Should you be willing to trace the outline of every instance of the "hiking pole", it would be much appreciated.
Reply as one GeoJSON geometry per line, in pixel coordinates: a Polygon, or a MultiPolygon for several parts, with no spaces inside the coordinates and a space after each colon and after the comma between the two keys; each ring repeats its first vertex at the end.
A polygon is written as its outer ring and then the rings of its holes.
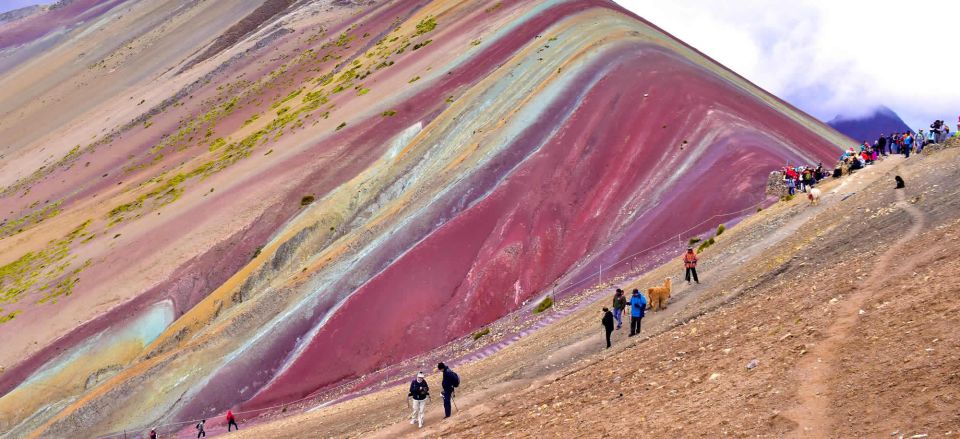
{"type": "Polygon", "coordinates": [[[455,408],[456,408],[457,412],[459,412],[459,408],[456,403],[456,401],[453,394],[450,395],[450,396],[455,408]]]}

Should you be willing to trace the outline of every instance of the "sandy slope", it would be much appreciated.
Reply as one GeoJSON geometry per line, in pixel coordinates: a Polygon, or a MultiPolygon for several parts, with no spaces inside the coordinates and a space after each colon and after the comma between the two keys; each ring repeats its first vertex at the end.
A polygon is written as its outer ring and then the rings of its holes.
{"type": "MultiPolygon", "coordinates": [[[[953,183],[960,174],[957,149],[905,160],[894,157],[855,175],[824,186],[826,196],[821,207],[807,207],[804,199],[780,204],[754,216],[727,232],[703,257],[703,286],[678,288],[668,311],[648,315],[644,322],[645,340],[628,340],[618,331],[611,351],[601,350],[598,304],[571,315],[485,359],[457,368],[464,382],[457,402],[462,411],[444,422],[438,397],[428,409],[427,427],[418,431],[405,422],[404,385],[311,412],[264,423],[246,424],[241,437],[396,437],[401,436],[510,437],[678,437],[722,436],[872,437],[925,434],[936,437],[960,432],[960,346],[958,280],[960,266],[953,257],[958,249],[960,198],[953,183]],[[907,191],[892,191],[892,175],[903,175],[908,183],[907,191]],[[745,367],[754,358],[760,362],[755,369],[745,367]]],[[[675,262],[624,286],[649,285],[664,274],[677,274],[675,262]]],[[[437,388],[440,380],[434,373],[427,380],[437,388]]]]}

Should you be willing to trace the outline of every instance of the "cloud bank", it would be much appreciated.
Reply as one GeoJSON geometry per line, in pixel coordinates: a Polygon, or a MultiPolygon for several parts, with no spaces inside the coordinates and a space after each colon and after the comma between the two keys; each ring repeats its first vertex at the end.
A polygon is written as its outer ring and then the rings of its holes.
{"type": "Polygon", "coordinates": [[[909,2],[847,0],[843,1],[803,0],[784,2],[753,0],[728,0],[721,2],[698,0],[619,0],[621,5],[679,38],[762,87],[824,121],[832,119],[837,114],[853,117],[868,113],[881,104],[894,109],[912,128],[925,127],[934,119],[944,119],[954,127],[960,113],[960,40],[954,24],[960,19],[960,0],[921,0],[909,2]]]}

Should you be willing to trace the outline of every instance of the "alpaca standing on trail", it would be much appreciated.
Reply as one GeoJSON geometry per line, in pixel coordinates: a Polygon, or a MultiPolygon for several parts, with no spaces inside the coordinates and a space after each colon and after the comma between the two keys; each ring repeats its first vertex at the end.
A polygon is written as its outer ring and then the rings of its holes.
{"type": "Polygon", "coordinates": [[[808,197],[811,205],[818,205],[821,197],[821,190],[816,188],[814,188],[809,192],[808,197]]]}
{"type": "Polygon", "coordinates": [[[664,285],[659,287],[652,287],[647,290],[649,301],[649,308],[655,312],[661,308],[665,310],[667,307],[667,303],[671,294],[671,278],[667,277],[664,282],[664,285]]]}

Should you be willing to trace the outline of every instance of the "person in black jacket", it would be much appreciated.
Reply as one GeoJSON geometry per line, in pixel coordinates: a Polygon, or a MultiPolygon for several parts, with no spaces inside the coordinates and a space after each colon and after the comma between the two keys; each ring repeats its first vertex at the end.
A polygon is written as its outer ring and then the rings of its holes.
{"type": "Polygon", "coordinates": [[[445,364],[441,362],[437,364],[438,370],[442,371],[442,384],[441,382],[442,391],[441,395],[443,399],[445,418],[449,418],[451,414],[451,405],[455,389],[460,385],[459,376],[445,365],[445,364]]]}
{"type": "Polygon", "coordinates": [[[429,387],[422,372],[419,372],[411,383],[408,397],[410,400],[412,410],[410,424],[416,423],[422,429],[426,403],[429,396],[429,387]]]}
{"type": "Polygon", "coordinates": [[[880,154],[884,155],[882,156],[887,156],[887,139],[884,134],[881,133],[881,134],[877,141],[877,145],[879,149],[880,154]]]}
{"type": "Polygon", "coordinates": [[[603,310],[604,315],[603,316],[601,322],[605,330],[606,347],[609,348],[611,347],[611,335],[614,330],[614,317],[612,313],[609,309],[604,307],[603,310]]]}

